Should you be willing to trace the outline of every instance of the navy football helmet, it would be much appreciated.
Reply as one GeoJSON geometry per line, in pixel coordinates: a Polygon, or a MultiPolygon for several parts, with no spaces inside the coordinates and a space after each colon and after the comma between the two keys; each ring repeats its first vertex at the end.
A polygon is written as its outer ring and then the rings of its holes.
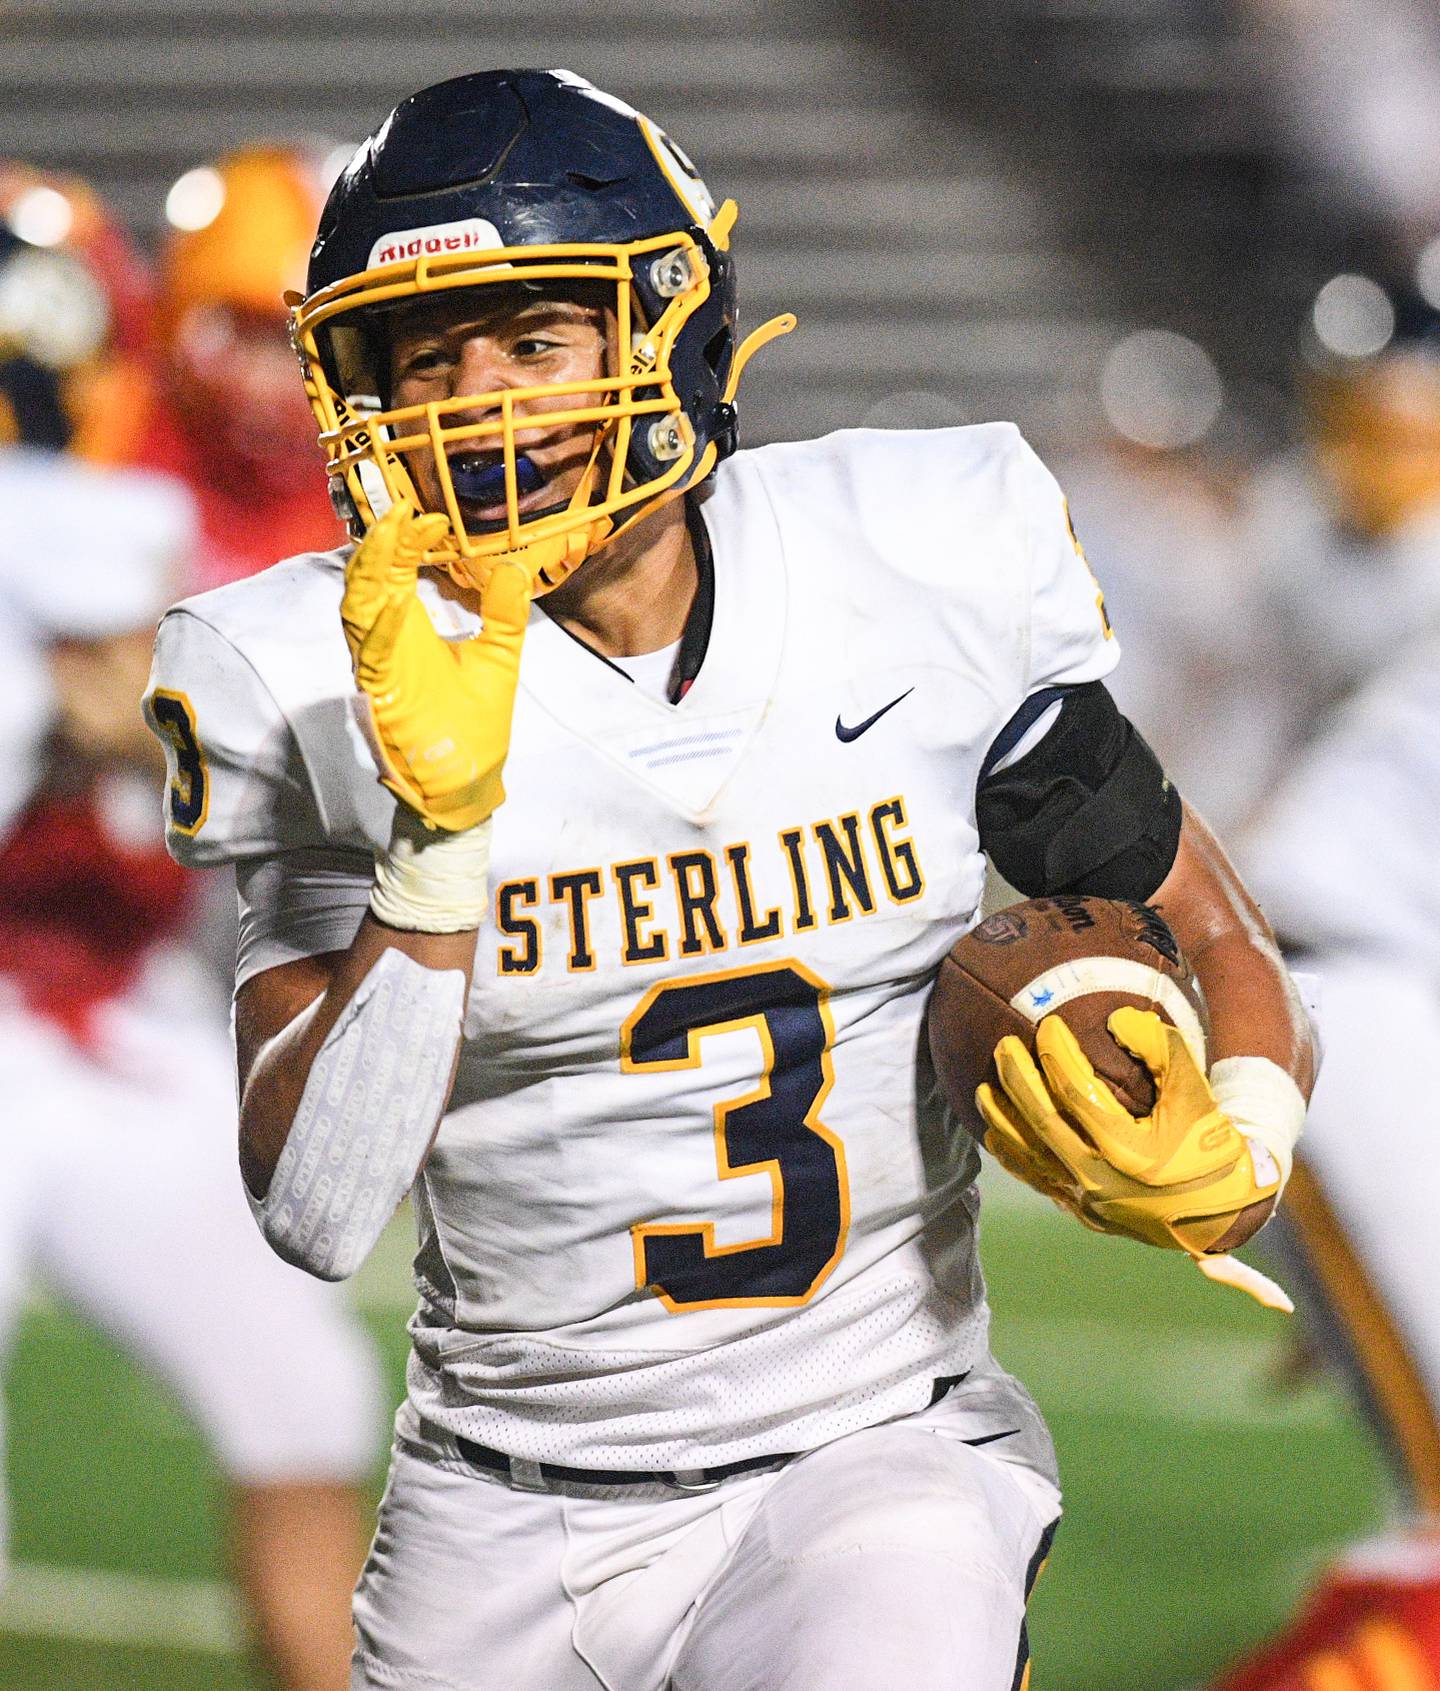
{"type": "Polygon", "coordinates": [[[698,484],[736,446],[735,394],[743,364],[759,345],[794,326],[789,315],[770,321],[736,348],[735,270],[728,246],[737,208],[730,200],[717,210],[693,165],[650,119],[566,70],[477,72],[430,87],[403,101],[359,149],[329,195],[311,258],[306,298],[291,297],[293,332],[338,504],[358,537],[397,497],[416,498],[406,456],[432,452],[451,532],[427,557],[465,585],[480,585],[498,557],[521,558],[544,593],[580,562],[662,503],[698,484]],[[468,394],[397,408],[390,403],[384,313],[398,303],[457,289],[520,284],[538,293],[599,285],[612,316],[616,365],[601,379],[468,394]],[[532,466],[516,448],[517,417],[542,400],[546,426],[593,426],[593,445],[581,484],[564,506],[519,513],[532,466]],[[467,527],[451,464],[461,442],[493,458],[489,480],[506,520],[467,527]]]}

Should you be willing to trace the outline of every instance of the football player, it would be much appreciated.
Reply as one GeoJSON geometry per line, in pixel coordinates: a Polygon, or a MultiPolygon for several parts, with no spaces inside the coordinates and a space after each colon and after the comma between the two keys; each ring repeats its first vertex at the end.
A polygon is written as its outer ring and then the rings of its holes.
{"type": "Polygon", "coordinates": [[[1287,643],[1292,742],[1310,738],[1322,714],[1379,671],[1419,628],[1440,622],[1440,311],[1410,286],[1382,286],[1363,275],[1333,277],[1317,297],[1310,317],[1330,338],[1306,327],[1306,365],[1297,383],[1302,442],[1258,472],[1246,501],[1241,542],[1264,570],[1269,607],[1261,611],[1287,643]]]}
{"type": "Polygon", "coordinates": [[[341,1300],[275,1263],[257,1239],[233,1188],[234,1069],[223,1009],[192,954],[193,890],[163,850],[152,794],[160,757],[138,711],[156,619],[187,573],[198,529],[191,499],[178,483],[150,474],[89,468],[73,454],[124,448],[126,422],[145,389],[145,273],[87,187],[72,181],[0,165],[0,433],[25,445],[0,448],[0,1048],[0,1089],[6,1101],[0,1173],[0,1337],[8,1335],[28,1272],[35,1269],[60,1296],[165,1379],[189,1408],[228,1481],[230,1556],[253,1631],[277,1681],[289,1691],[328,1691],[344,1682],[349,1651],[349,1592],[360,1555],[362,1498],[379,1418],[379,1383],[367,1340],[341,1300]],[[204,1272],[177,1271],[204,1244],[204,1272]]]}
{"type": "Polygon", "coordinates": [[[15,161],[0,160],[0,446],[23,443],[46,449],[67,450],[96,461],[121,461],[130,447],[136,417],[148,409],[152,295],[147,267],[91,188],[77,178],[39,172],[15,161]]]}
{"type": "Polygon", "coordinates": [[[334,150],[316,142],[254,142],[180,176],[167,199],[168,237],[161,251],[157,319],[160,380],[145,428],[139,434],[137,462],[182,478],[197,500],[203,524],[194,585],[205,588],[246,575],[294,551],[335,545],[342,533],[327,496],[308,405],[295,380],[282,295],[302,285],[309,248],[333,170],[326,165],[334,150]]]}
{"type": "Polygon", "coordinates": [[[1355,1546],[1327,1572],[1290,1629],[1220,1681],[1223,1691],[1306,1691],[1321,1685],[1440,1685],[1440,1238],[1433,1219],[1440,1155],[1425,1087],[1440,1058],[1440,909],[1435,890],[1433,832],[1440,805],[1440,643],[1432,632],[1419,637],[1340,713],[1280,786],[1247,847],[1247,858],[1283,938],[1323,979],[1326,1056],[1302,1163],[1296,1170],[1283,1238],[1303,1312],[1327,1353],[1344,1369],[1394,1459],[1410,1516],[1379,1540],[1355,1546]]]}
{"type": "Polygon", "coordinates": [[[419,1227],[414,1345],[386,1500],[356,1601],[355,1686],[695,1688],[1017,1687],[1028,1672],[1023,1602],[1059,1515],[1053,1452],[1034,1405],[991,1358],[976,1247],[976,1149],[946,1121],[924,1053],[923,1010],[938,961],[977,914],[987,851],[1018,889],[1154,898],[1190,953],[1213,1003],[1209,1077],[1161,1022],[1139,1016],[1118,1029],[1158,1079],[1155,1114],[1137,1126],[1095,1078],[1057,1016],[1040,1024],[1042,1068],[1011,1042],[984,1106],[1002,1159],[1093,1225],[1214,1260],[1268,1217],[1284,1182],[1313,1069],[1308,1027],[1258,910],[1103,687],[1117,650],[1056,484],[1010,425],[910,434],[861,432],[737,453],[735,396],[745,361],[790,318],[736,338],[733,201],[717,207],[687,157],[646,117],[566,71],[465,75],[403,101],[347,165],[326,206],[293,333],[355,547],[306,556],[178,607],[162,622],[147,709],[169,752],[169,839],[183,862],[236,862],[243,908],[237,994],[244,1183],[257,1222],[280,1255],[327,1279],[351,1273],[412,1184],[419,1227]]]}

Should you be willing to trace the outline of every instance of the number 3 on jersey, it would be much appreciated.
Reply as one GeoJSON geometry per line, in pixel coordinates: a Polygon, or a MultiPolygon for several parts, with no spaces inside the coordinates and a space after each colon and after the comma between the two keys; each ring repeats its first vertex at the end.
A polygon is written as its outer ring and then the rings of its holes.
{"type": "Polygon", "coordinates": [[[621,1028],[621,1069],[630,1074],[701,1068],[706,1037],[749,1027],[758,1035],[765,1062],[757,1089],[714,1105],[715,1156],[719,1179],[767,1173],[772,1187],[770,1235],[734,1246],[716,1244],[714,1222],[633,1226],[637,1285],[650,1288],[673,1313],[700,1308],[799,1305],[807,1301],[830,1273],[843,1251],[849,1220],[849,1193],[843,1144],[819,1120],[819,1110],[833,1081],[830,1053],[833,1036],[826,984],[796,961],[662,983],[648,992],[621,1028]]]}
{"type": "Polygon", "coordinates": [[[148,702],[153,721],[166,744],[170,775],[167,802],[170,826],[178,832],[190,836],[197,834],[208,814],[209,791],[208,774],[196,733],[193,708],[183,692],[157,689],[148,702]]]}

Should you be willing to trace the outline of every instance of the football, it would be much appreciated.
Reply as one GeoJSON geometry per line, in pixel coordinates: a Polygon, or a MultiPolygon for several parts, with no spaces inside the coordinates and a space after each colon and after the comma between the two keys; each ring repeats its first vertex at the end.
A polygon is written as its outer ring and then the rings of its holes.
{"type": "Polygon", "coordinates": [[[1154,1087],[1147,1069],[1114,1041],[1106,1025],[1111,1012],[1124,1004],[1153,1010],[1180,1028],[1203,1061],[1208,1029],[1202,993],[1171,931],[1159,913],[1145,904],[1094,897],[1061,895],[1022,902],[991,915],[958,941],[941,965],[928,1007],[928,1039],[937,1074],[949,1105],[978,1139],[985,1130],[973,1098],[981,1081],[995,1082],[993,1049],[1005,1034],[1017,1034],[1033,1053],[1036,1026],[1049,1013],[1060,1012],[1095,1069],[1127,1109],[1143,1117],[1154,1105],[1154,1087]]]}

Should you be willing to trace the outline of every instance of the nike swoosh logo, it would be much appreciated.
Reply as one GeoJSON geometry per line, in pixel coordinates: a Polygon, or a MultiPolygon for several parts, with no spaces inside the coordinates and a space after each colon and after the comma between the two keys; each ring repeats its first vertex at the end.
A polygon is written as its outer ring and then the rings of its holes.
{"type": "Polygon", "coordinates": [[[1011,1429],[961,1441],[971,1447],[983,1446],[1018,1434],[1021,1429],[1011,1429]]]}
{"type": "Polygon", "coordinates": [[[862,735],[888,712],[915,691],[913,686],[855,726],[849,728],[843,724],[841,718],[837,715],[835,726],[836,737],[843,743],[849,743],[857,739],[862,735]]]}

